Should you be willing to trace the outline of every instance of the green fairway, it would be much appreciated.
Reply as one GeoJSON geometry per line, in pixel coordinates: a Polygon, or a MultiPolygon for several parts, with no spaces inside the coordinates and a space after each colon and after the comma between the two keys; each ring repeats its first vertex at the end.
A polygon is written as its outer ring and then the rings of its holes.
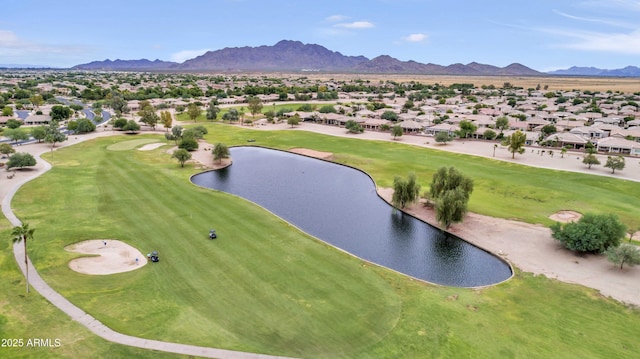
{"type": "MultiPolygon", "coordinates": [[[[11,249],[9,222],[3,217],[0,221],[0,235],[3,240],[0,241],[0,339],[22,339],[22,346],[11,348],[4,346],[0,346],[0,358],[7,358],[158,358],[185,358],[188,357],[162,353],[107,342],[67,316],[52,305],[34,290],[27,295],[25,291],[25,279],[19,270],[11,249]],[[50,340],[54,347],[28,345],[30,339],[33,344],[35,339],[50,340]],[[59,346],[54,344],[57,338],[59,346]]],[[[37,238],[40,231],[36,231],[37,238]]]]}
{"type": "MultiPolygon", "coordinates": [[[[640,350],[640,344],[634,337],[640,330],[640,312],[599,296],[595,291],[520,272],[504,284],[480,290],[450,288],[427,285],[365,263],[313,239],[255,205],[234,196],[195,187],[187,180],[196,170],[191,166],[182,167],[163,150],[138,151],[134,149],[107,151],[107,147],[131,140],[127,135],[85,142],[44,156],[55,164],[51,171],[21,188],[12,205],[17,215],[38,231],[28,250],[32,260],[46,281],[77,305],[117,331],[136,336],[192,344],[310,358],[454,358],[458,357],[595,358],[603,357],[634,358],[640,350]],[[123,240],[144,252],[159,250],[162,260],[132,272],[103,276],[84,275],[69,270],[68,261],[78,255],[63,250],[69,244],[98,237],[123,240]],[[208,229],[216,228],[219,240],[207,240],[208,229]]],[[[584,208],[617,213],[626,221],[638,221],[638,184],[608,178],[534,169],[500,162],[391,143],[346,139],[294,131],[256,131],[209,123],[209,143],[246,144],[246,138],[256,138],[256,144],[280,148],[303,147],[334,153],[337,160],[368,171],[380,186],[390,186],[394,175],[416,172],[426,188],[432,173],[441,165],[454,165],[476,180],[472,211],[545,223],[546,217],[570,200],[584,208]],[[577,196],[580,190],[590,190],[591,196],[577,196]]],[[[75,325],[37,295],[29,295],[39,302],[29,304],[21,297],[9,301],[20,308],[18,313],[3,308],[0,329],[5,335],[22,335],[29,325],[6,324],[21,317],[34,318],[30,311],[51,311],[53,319],[41,323],[43,336],[54,336],[60,325],[84,339],[75,345],[99,356],[106,344],[75,325]]],[[[2,286],[15,296],[25,289],[7,245],[3,253],[2,286]]],[[[164,141],[161,136],[141,136],[137,139],[164,141]]],[[[122,356],[139,356],[124,349],[122,356]]],[[[74,357],[73,353],[60,353],[64,357],[74,357]]]]}

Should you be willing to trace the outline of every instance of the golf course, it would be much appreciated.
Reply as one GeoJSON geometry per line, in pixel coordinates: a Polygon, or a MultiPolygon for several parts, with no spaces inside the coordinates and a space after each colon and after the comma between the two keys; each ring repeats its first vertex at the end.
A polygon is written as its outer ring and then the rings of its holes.
{"type": "MultiPolygon", "coordinates": [[[[157,134],[102,137],[48,153],[42,157],[54,165],[50,171],[23,186],[12,201],[12,209],[22,221],[37,229],[28,249],[29,257],[43,278],[59,293],[115,331],[144,338],[258,353],[309,358],[430,358],[434,357],[507,358],[634,358],[640,350],[640,310],[600,295],[598,291],[517,270],[512,280],[491,287],[467,289],[430,285],[360,260],[304,233],[260,207],[238,197],[192,185],[189,178],[203,169],[190,161],[183,169],[166,151],[175,145],[157,134]],[[69,268],[69,262],[81,255],[63,250],[67,246],[90,239],[111,239],[125,242],[144,253],[158,251],[162,260],[129,272],[95,276],[78,273],[69,268]],[[149,151],[137,151],[139,147],[157,141],[166,145],[149,151]],[[219,239],[208,240],[208,229],[215,228],[219,239]]],[[[229,146],[246,145],[249,138],[257,145],[286,150],[299,147],[333,153],[333,160],[366,171],[380,187],[391,187],[395,176],[414,172],[425,191],[434,172],[441,166],[453,166],[474,180],[475,187],[468,208],[473,212],[530,223],[552,224],[548,216],[563,209],[616,214],[627,226],[640,227],[640,192],[638,182],[585,174],[542,169],[396,143],[334,137],[302,131],[258,131],[217,123],[206,123],[208,144],[221,142],[229,146]]],[[[27,295],[8,241],[0,242],[1,293],[0,332],[3,337],[61,338],[60,348],[0,348],[0,357],[178,357],[105,342],[74,322],[34,292],[27,295]]],[[[0,227],[2,237],[10,238],[10,224],[3,218],[0,227]]]]}

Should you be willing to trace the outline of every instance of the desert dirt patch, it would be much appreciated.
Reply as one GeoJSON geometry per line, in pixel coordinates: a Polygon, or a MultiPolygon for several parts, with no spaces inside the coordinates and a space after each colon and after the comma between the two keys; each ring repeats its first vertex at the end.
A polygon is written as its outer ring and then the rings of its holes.
{"type": "Polygon", "coordinates": [[[304,148],[293,148],[288,151],[295,153],[305,155],[311,157],[328,160],[332,158],[333,154],[334,153],[318,151],[304,148]]]}
{"type": "Polygon", "coordinates": [[[70,245],[64,248],[70,252],[92,255],[92,256],[76,258],[68,262],[71,269],[80,273],[94,275],[105,275],[125,272],[138,269],[147,264],[147,259],[139,250],[122,241],[111,239],[98,239],[94,240],[88,240],[70,245]]]}
{"type": "Polygon", "coordinates": [[[568,210],[563,210],[555,213],[548,217],[551,219],[555,221],[564,223],[573,222],[579,220],[582,216],[583,215],[579,213],[574,211],[568,210]]]}

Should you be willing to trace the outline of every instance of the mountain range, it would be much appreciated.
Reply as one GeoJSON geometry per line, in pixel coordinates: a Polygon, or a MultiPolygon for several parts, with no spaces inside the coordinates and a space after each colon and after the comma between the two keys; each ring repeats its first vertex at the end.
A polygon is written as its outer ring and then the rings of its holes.
{"type": "Polygon", "coordinates": [[[633,66],[629,66],[619,69],[608,70],[606,69],[601,69],[593,67],[577,67],[575,66],[568,69],[552,71],[547,73],[553,75],[576,76],[595,76],[618,77],[640,77],[640,68],[633,66]]]}
{"type": "Polygon", "coordinates": [[[298,41],[283,40],[272,46],[244,47],[230,47],[219,50],[209,51],[204,54],[180,63],[157,60],[151,61],[146,59],[136,60],[106,60],[77,65],[72,68],[78,70],[162,71],[271,72],[299,71],[387,74],[465,75],[512,76],[572,75],[593,76],[640,76],[640,69],[632,66],[618,70],[603,70],[592,68],[580,68],[576,67],[566,70],[560,70],[549,73],[542,73],[517,63],[502,67],[473,62],[468,64],[457,63],[446,66],[429,63],[425,64],[414,61],[402,61],[387,55],[383,55],[370,59],[364,56],[347,56],[316,44],[304,44],[298,41]]]}

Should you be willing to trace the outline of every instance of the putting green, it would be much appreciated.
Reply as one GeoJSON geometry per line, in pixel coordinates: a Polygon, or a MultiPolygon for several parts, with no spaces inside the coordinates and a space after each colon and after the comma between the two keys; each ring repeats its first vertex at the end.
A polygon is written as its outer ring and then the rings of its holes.
{"type": "Polygon", "coordinates": [[[154,143],[158,142],[158,139],[140,138],[142,139],[129,140],[127,141],[117,142],[108,146],[106,150],[115,151],[125,151],[134,149],[145,144],[154,143]]]}

